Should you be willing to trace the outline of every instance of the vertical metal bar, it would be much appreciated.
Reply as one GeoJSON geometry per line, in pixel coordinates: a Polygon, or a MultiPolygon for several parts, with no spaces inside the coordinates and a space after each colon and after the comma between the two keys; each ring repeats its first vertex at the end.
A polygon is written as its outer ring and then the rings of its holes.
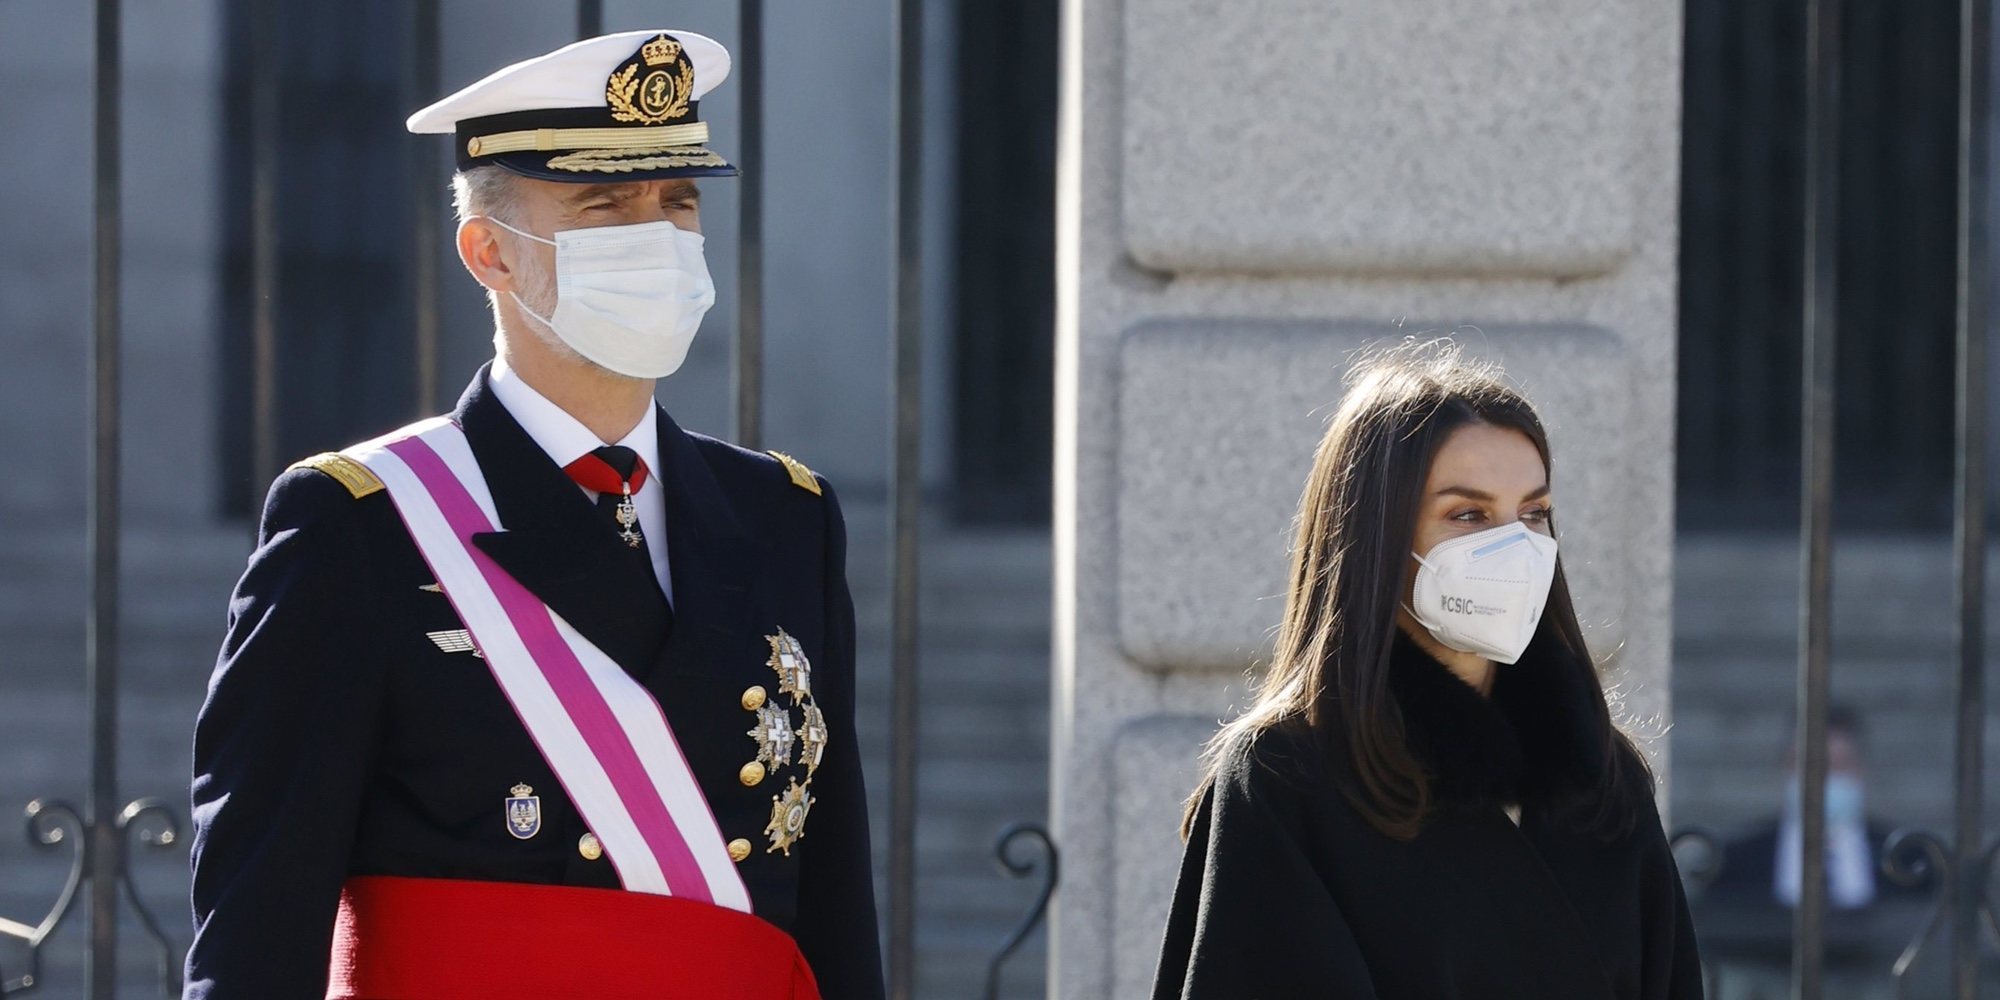
{"type": "MultiPolygon", "coordinates": [[[[439,278],[439,236],[442,223],[439,193],[436,189],[439,166],[439,144],[431,137],[422,137],[410,145],[410,176],[413,331],[416,383],[413,402],[419,416],[437,412],[440,356],[439,278]]],[[[407,76],[411,94],[405,106],[420,107],[438,97],[440,33],[439,0],[412,0],[411,9],[412,21],[407,63],[407,76]]]]}
{"type": "Polygon", "coordinates": [[[279,116],[278,3],[253,1],[248,5],[250,22],[251,181],[252,319],[251,507],[253,526],[262,507],[265,489],[278,470],[278,436],[276,422],[278,247],[276,192],[279,116]]]}
{"type": "Polygon", "coordinates": [[[738,64],[741,68],[742,138],[740,147],[738,283],[740,300],[733,365],[735,438],[744,448],[761,449],[763,408],[764,322],[763,307],[764,35],[763,0],[740,0],[738,64]]]}
{"type": "Polygon", "coordinates": [[[1989,143],[1991,12],[1989,0],[1961,0],[1959,139],[1959,209],[1957,298],[1955,510],[1956,720],[1954,879],[1951,889],[1952,995],[1960,1000],[1974,1000],[1978,990],[1980,918],[1988,872],[1981,863],[1985,694],[1984,659],[1984,588],[1986,528],[1986,455],[1990,256],[1989,143]]]}
{"type": "Polygon", "coordinates": [[[1794,997],[1817,1000],[1822,996],[1826,890],[1825,840],[1826,718],[1830,689],[1830,608],[1832,577],[1831,531],[1833,507],[1837,304],[1840,0],[1808,0],[1808,20],[1804,280],[1801,541],[1804,591],[1801,610],[1796,759],[1800,770],[1800,823],[1803,835],[1800,903],[1795,914],[1794,997]]]}
{"type": "Polygon", "coordinates": [[[590,38],[603,34],[603,7],[602,0],[577,0],[577,25],[576,34],[578,39],[590,38]]]}
{"type": "Polygon", "coordinates": [[[117,820],[117,706],[119,662],[120,391],[121,387],[120,330],[120,54],[120,0],[98,0],[96,5],[94,105],[94,306],[91,363],[93,375],[89,443],[92,482],[87,502],[89,521],[87,542],[91,599],[87,619],[86,686],[90,711],[87,832],[89,938],[85,991],[94,1000],[116,996],[118,890],[123,857],[117,820]]]}
{"type": "Polygon", "coordinates": [[[897,0],[895,20],[896,134],[894,253],[895,334],[892,351],[894,428],[891,523],[894,539],[892,593],[891,813],[889,855],[889,995],[892,1000],[909,1000],[914,989],[915,847],[918,725],[918,539],[921,496],[920,426],[921,422],[921,172],[923,40],[922,0],[897,0]]]}

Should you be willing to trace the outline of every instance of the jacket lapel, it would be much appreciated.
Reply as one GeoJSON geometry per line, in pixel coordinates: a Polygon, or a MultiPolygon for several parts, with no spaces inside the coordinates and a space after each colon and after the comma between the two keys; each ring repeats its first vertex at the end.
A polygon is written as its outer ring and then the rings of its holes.
{"type": "Polygon", "coordinates": [[[480,550],[627,671],[640,676],[658,655],[671,621],[666,601],[655,582],[633,571],[615,536],[596,522],[589,499],[505,409],[488,385],[488,368],[482,367],[454,412],[490,490],[502,530],[474,535],[472,541],[480,550]]]}
{"type": "Polygon", "coordinates": [[[763,564],[762,544],[746,534],[728,498],[693,439],[662,410],[659,415],[661,469],[659,475],[665,498],[670,572],[673,585],[675,626],[657,666],[660,673],[675,676],[699,675],[725,677],[739,671],[746,641],[776,628],[755,620],[763,599],[753,588],[755,568],[763,564]]]}

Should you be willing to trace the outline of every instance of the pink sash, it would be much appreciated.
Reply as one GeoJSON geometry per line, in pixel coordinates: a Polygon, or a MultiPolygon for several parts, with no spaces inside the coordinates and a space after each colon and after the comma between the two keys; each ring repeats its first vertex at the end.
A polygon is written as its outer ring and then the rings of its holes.
{"type": "Polygon", "coordinates": [[[461,429],[446,418],[431,418],[344,452],[381,478],[411,535],[514,708],[629,890],[707,902],[748,913],[751,903],[713,815],[655,699],[638,682],[471,543],[473,534],[500,530],[491,496],[461,429]]]}

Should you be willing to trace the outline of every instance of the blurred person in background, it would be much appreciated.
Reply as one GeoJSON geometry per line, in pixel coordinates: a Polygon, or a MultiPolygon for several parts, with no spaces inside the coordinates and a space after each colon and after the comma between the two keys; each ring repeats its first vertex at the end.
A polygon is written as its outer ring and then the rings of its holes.
{"type": "MultiPolygon", "coordinates": [[[[1834,998],[1884,996],[1891,963],[1916,931],[1921,914],[1936,893],[1935,873],[1924,869],[1908,885],[1885,874],[1886,848],[1896,829],[1895,823],[1867,811],[1864,719],[1852,705],[1837,703],[1828,706],[1827,729],[1828,770],[1825,788],[1828,988],[1834,998]]],[[[1717,962],[1722,1000],[1780,1000],[1790,995],[1792,913],[1801,896],[1803,842],[1799,767],[1795,739],[1786,739],[1784,798],[1776,813],[1725,842],[1717,875],[1697,898],[1696,911],[1717,962]]]]}
{"type": "MultiPolygon", "coordinates": [[[[1837,909],[1860,909],[1875,903],[1880,896],[1922,891],[1926,887],[1908,888],[1881,875],[1884,850],[1895,825],[1866,811],[1863,721],[1857,711],[1845,703],[1829,706],[1827,724],[1828,771],[1825,790],[1826,826],[1826,867],[1829,904],[1837,909]]],[[[1785,756],[1785,799],[1778,813],[1725,845],[1725,861],[1712,888],[1721,892],[1767,893],[1772,902],[1787,908],[1795,907],[1800,897],[1802,841],[1800,826],[1800,780],[1795,748],[1788,740],[1785,756]]]]}

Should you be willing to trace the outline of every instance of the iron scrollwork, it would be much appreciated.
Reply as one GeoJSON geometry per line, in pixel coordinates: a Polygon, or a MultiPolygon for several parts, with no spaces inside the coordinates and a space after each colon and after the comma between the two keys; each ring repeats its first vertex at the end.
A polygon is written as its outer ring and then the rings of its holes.
{"type": "Polygon", "coordinates": [[[27,972],[11,979],[0,975],[0,995],[21,993],[34,988],[39,983],[41,972],[41,947],[66,916],[84,879],[85,864],[86,824],[81,814],[66,801],[37,799],[29,803],[25,811],[27,836],[33,844],[46,849],[57,848],[67,843],[73,846],[70,869],[62,889],[48,913],[38,924],[31,926],[0,918],[0,936],[23,941],[27,947],[27,972]]]}
{"type": "Polygon", "coordinates": [[[128,803],[116,818],[120,848],[124,852],[119,869],[123,894],[137,917],[154,950],[164,1000],[173,1000],[181,994],[181,966],[174,945],[140,897],[130,874],[130,848],[135,831],[139,842],[155,849],[169,849],[180,841],[180,832],[176,814],[165,801],[155,798],[145,798],[128,803]]]}
{"type": "MultiPolygon", "coordinates": [[[[87,876],[87,848],[90,826],[78,809],[64,800],[35,799],[25,809],[26,832],[31,843],[45,850],[69,846],[72,852],[69,870],[62,888],[47,914],[34,926],[0,917],[0,938],[19,941],[26,945],[26,972],[10,978],[0,969],[0,995],[24,994],[39,985],[42,977],[42,946],[66,918],[87,876]]],[[[134,833],[142,844],[161,850],[178,844],[181,835],[176,814],[164,800],[149,798],[132,801],[112,821],[119,834],[120,864],[118,869],[122,892],[156,951],[162,995],[171,1000],[180,992],[180,968],[174,945],[139,896],[129,876],[129,850],[134,833]]]]}
{"type": "Polygon", "coordinates": [[[998,1000],[1002,966],[1042,921],[1059,881],[1059,851],[1047,829],[1037,823],[1021,822],[1010,825],[1001,832],[995,843],[994,857],[1003,872],[1015,878],[1027,878],[1038,868],[1036,856],[1018,860],[1014,855],[1014,846],[1021,841],[1031,841],[1039,845],[1043,871],[1043,881],[1032,907],[989,961],[984,996],[988,1000],[998,1000]]]}
{"type": "Polygon", "coordinates": [[[1904,949],[1892,968],[1897,998],[1905,996],[1906,977],[1928,943],[1947,920],[1953,886],[1962,886],[1978,894],[1977,907],[1983,939],[2000,946],[2000,923],[1989,888],[1995,869],[1996,855],[2000,855],[2000,842],[1990,844],[1974,861],[1970,877],[1962,880],[1952,849],[1941,836],[1928,831],[1907,829],[1894,832],[1885,844],[1881,867],[1886,876],[1904,886],[1915,886],[1935,876],[1937,888],[1935,903],[1921,930],[1904,949]]]}
{"type": "Polygon", "coordinates": [[[1720,838],[1707,827],[1692,825],[1679,828],[1670,836],[1669,845],[1683,878],[1692,884],[1703,887],[1711,886],[1719,876],[1726,861],[1726,852],[1720,838]]]}

